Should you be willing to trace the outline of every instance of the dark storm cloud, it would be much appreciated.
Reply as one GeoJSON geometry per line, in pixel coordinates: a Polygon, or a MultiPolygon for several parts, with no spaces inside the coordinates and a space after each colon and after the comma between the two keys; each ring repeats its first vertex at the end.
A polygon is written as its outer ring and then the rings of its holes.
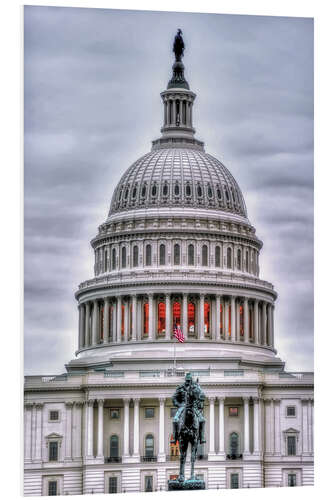
{"type": "Polygon", "coordinates": [[[93,257],[89,242],[96,233],[97,227],[106,218],[114,187],[126,168],[149,149],[151,139],[158,137],[162,119],[162,109],[159,93],[166,87],[172,64],[172,41],[177,27],[183,28],[186,46],[185,55],[186,76],[197,96],[194,113],[197,136],[206,141],[206,150],[222,160],[238,181],[247,203],[248,215],[264,245],[261,255],[261,277],[272,282],[279,295],[276,307],[275,339],[279,353],[290,369],[311,370],[313,360],[313,25],[310,19],[170,13],[43,7],[25,7],[25,369],[27,373],[58,373],[73,356],[76,344],[78,318],[74,293],[79,282],[92,276],[93,257]]]}

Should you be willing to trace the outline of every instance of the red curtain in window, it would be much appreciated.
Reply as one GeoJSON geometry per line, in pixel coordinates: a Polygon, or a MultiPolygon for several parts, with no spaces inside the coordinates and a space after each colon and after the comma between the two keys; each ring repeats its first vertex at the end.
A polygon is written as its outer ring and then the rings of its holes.
{"type": "Polygon", "coordinates": [[[204,330],[205,334],[209,335],[210,333],[210,306],[209,302],[205,302],[204,305],[204,330]]]}
{"type": "Polygon", "coordinates": [[[229,304],[228,311],[228,332],[230,338],[231,335],[231,307],[229,304]]]}
{"type": "Polygon", "coordinates": [[[148,335],[149,325],[149,305],[147,301],[145,304],[144,302],[144,332],[143,330],[144,335],[148,335]]]}
{"type": "Polygon", "coordinates": [[[174,302],[173,305],[173,326],[176,325],[182,326],[181,325],[181,306],[179,302],[174,302]]]}
{"type": "Polygon", "coordinates": [[[160,335],[165,334],[165,330],[166,314],[165,303],[163,302],[159,302],[158,305],[158,334],[160,335]]]}
{"type": "Polygon", "coordinates": [[[193,302],[189,302],[188,305],[188,330],[189,334],[193,334],[194,336],[195,330],[195,305],[193,302]]]}

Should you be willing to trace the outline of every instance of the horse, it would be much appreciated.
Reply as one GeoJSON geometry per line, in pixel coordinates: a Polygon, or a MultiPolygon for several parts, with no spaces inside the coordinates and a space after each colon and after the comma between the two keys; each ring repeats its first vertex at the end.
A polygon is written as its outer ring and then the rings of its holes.
{"type": "Polygon", "coordinates": [[[188,447],[189,443],[191,443],[191,480],[195,480],[194,471],[194,464],[196,459],[199,440],[199,419],[195,412],[193,403],[196,398],[196,396],[193,386],[186,393],[184,409],[180,417],[178,430],[180,454],[180,471],[178,480],[183,483],[184,479],[184,470],[188,447]]]}

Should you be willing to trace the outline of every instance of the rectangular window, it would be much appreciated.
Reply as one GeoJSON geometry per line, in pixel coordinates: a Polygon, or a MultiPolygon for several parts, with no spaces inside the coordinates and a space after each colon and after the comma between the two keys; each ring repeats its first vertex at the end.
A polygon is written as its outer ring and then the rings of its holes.
{"type": "Polygon", "coordinates": [[[56,441],[50,441],[49,444],[49,461],[57,461],[58,459],[58,442],[56,441]]]}
{"type": "Polygon", "coordinates": [[[232,417],[238,417],[238,407],[229,407],[229,416],[232,417]]]}
{"type": "Polygon", "coordinates": [[[297,486],[296,475],[295,473],[289,473],[288,476],[288,487],[292,487],[297,486]]]}
{"type": "Polygon", "coordinates": [[[57,481],[52,480],[54,481],[48,481],[48,496],[57,496],[58,493],[57,488],[57,481]]]}
{"type": "Polygon", "coordinates": [[[170,416],[172,419],[175,415],[177,411],[177,408],[176,407],[172,407],[171,409],[170,407],[170,416]]]}
{"type": "Polygon", "coordinates": [[[109,493],[116,493],[118,492],[117,485],[117,477],[110,477],[109,480],[109,493]]]}
{"type": "Polygon", "coordinates": [[[111,408],[110,411],[110,419],[119,419],[120,417],[120,411],[119,409],[111,408]]]}
{"type": "Polygon", "coordinates": [[[145,408],[145,418],[154,418],[154,408],[145,408]]]}
{"type": "Polygon", "coordinates": [[[59,411],[55,410],[51,410],[49,414],[49,420],[52,421],[58,421],[59,419],[59,411]]]}
{"type": "Polygon", "coordinates": [[[296,410],[295,406],[287,406],[287,416],[290,417],[295,417],[296,415],[296,410]]]}
{"type": "Polygon", "coordinates": [[[239,487],[239,474],[237,473],[232,473],[230,476],[230,483],[231,489],[238,489],[239,487]]]}
{"type": "Polygon", "coordinates": [[[288,436],[287,439],[287,454],[290,455],[296,455],[296,437],[294,436],[288,436]]]}
{"type": "Polygon", "coordinates": [[[145,492],[152,492],[153,490],[153,476],[149,475],[146,475],[145,478],[145,492]]]}

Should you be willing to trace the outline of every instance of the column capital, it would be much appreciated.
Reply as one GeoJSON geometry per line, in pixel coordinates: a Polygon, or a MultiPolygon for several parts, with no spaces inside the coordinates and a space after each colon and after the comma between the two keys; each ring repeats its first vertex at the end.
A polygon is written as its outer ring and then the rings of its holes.
{"type": "Polygon", "coordinates": [[[93,407],[95,399],[94,401],[94,399],[90,399],[86,401],[87,406],[89,407],[93,407]]]}
{"type": "Polygon", "coordinates": [[[279,404],[281,402],[281,398],[273,397],[275,398],[271,398],[275,401],[273,402],[279,404]]]}
{"type": "Polygon", "coordinates": [[[215,402],[216,397],[214,396],[210,396],[208,397],[210,404],[214,404],[215,402]]]}
{"type": "Polygon", "coordinates": [[[161,406],[163,403],[163,406],[166,400],[166,397],[159,397],[159,402],[161,406]]]}
{"type": "Polygon", "coordinates": [[[250,399],[250,396],[244,396],[242,397],[243,401],[248,403],[250,399]]]}
{"type": "Polygon", "coordinates": [[[218,401],[222,403],[224,403],[226,398],[224,397],[226,396],[218,396],[218,401]]]}
{"type": "Polygon", "coordinates": [[[72,401],[66,401],[65,404],[66,408],[70,409],[71,408],[74,406],[74,402],[72,401]]]}
{"type": "Polygon", "coordinates": [[[139,404],[140,402],[141,397],[140,399],[140,397],[137,397],[133,398],[134,405],[135,404],[139,404]]]}
{"type": "Polygon", "coordinates": [[[26,409],[32,409],[34,405],[34,404],[30,402],[28,402],[24,403],[25,410],[26,409]]]}
{"type": "Polygon", "coordinates": [[[131,399],[130,397],[124,397],[122,398],[124,403],[126,404],[130,404],[129,403],[131,399]]]}
{"type": "Polygon", "coordinates": [[[82,401],[75,401],[74,403],[75,407],[82,408],[84,406],[84,402],[82,401]]]}
{"type": "Polygon", "coordinates": [[[42,409],[44,407],[44,403],[38,402],[39,403],[35,403],[35,406],[37,410],[40,409],[42,409]]]}
{"type": "Polygon", "coordinates": [[[104,406],[104,402],[105,400],[101,398],[100,398],[98,399],[97,400],[98,406],[104,406]]]}

